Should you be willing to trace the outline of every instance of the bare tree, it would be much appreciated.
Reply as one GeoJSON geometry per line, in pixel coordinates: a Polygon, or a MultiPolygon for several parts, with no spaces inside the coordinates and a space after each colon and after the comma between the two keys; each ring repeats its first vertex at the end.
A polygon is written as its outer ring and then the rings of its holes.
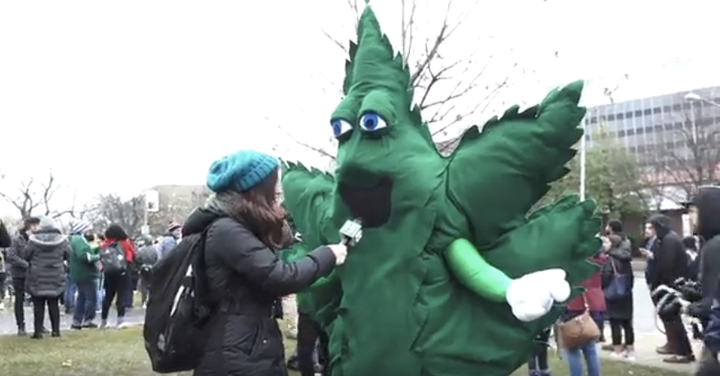
{"type": "MultiPolygon", "coordinates": [[[[80,209],[76,208],[77,201],[74,194],[72,202],[66,209],[58,209],[53,206],[53,202],[57,193],[62,188],[51,171],[46,178],[41,180],[33,177],[21,182],[15,189],[15,193],[0,192],[0,197],[13,206],[18,212],[21,218],[26,218],[35,215],[42,215],[57,218],[67,215],[74,216],[82,215],[87,208],[80,209]]],[[[1,179],[5,180],[4,174],[1,179]]]]}
{"type": "Polygon", "coordinates": [[[686,199],[691,197],[701,185],[717,184],[720,179],[720,124],[710,112],[711,108],[702,106],[701,103],[685,103],[682,111],[674,113],[671,119],[663,124],[663,131],[652,152],[654,156],[654,161],[658,169],[657,173],[667,185],[676,186],[686,193],[686,199]]]}
{"type": "Polygon", "coordinates": [[[97,198],[95,210],[87,216],[90,221],[96,229],[103,229],[113,223],[119,225],[131,236],[137,236],[141,234],[141,229],[144,222],[144,195],[136,196],[126,200],[117,195],[110,194],[108,195],[102,195],[97,198]]]}
{"type": "MultiPolygon", "coordinates": [[[[447,56],[445,50],[449,43],[465,23],[467,18],[478,5],[480,1],[464,2],[448,0],[441,15],[442,23],[426,37],[428,29],[418,22],[431,15],[420,16],[419,0],[399,0],[400,11],[399,50],[410,70],[411,79],[410,84],[414,91],[415,100],[422,112],[424,119],[431,128],[432,135],[439,137],[448,135],[451,128],[458,126],[468,126],[472,124],[464,124],[470,116],[484,113],[502,91],[509,86],[509,74],[491,80],[487,70],[495,61],[496,56],[487,54],[487,50],[472,48],[468,48],[469,54],[465,56],[447,56]],[[464,11],[455,12],[456,8],[464,11]]],[[[336,140],[330,138],[327,143],[305,142],[279,125],[277,127],[298,145],[313,151],[324,157],[334,160],[335,154],[332,148],[336,140]]],[[[355,0],[347,0],[347,6],[353,15],[355,27],[363,9],[362,1],[355,0]]],[[[324,30],[322,31],[329,41],[347,54],[349,50],[349,43],[340,40],[324,30]]],[[[516,62],[512,68],[518,68],[516,62]]]]}

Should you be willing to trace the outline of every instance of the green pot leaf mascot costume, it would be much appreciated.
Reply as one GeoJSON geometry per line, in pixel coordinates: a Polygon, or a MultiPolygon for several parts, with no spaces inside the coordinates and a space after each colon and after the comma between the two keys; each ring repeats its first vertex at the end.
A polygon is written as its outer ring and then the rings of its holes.
{"type": "Polygon", "coordinates": [[[363,227],[362,239],[350,249],[346,263],[305,292],[304,301],[330,335],[330,368],[332,376],[506,376],[525,363],[535,348],[534,336],[560,318],[572,289],[597,269],[586,260],[601,247],[595,235],[600,227],[593,202],[568,196],[527,216],[527,212],[549,190],[549,184],[569,172],[564,166],[576,154],[572,147],[584,134],[578,126],[586,110],[578,106],[583,84],[579,81],[552,92],[538,105],[519,113],[518,105],[508,109],[501,118],[490,119],[481,130],[474,126],[464,134],[455,152],[446,158],[439,154],[417,106],[412,106],[413,92],[409,84],[409,71],[381,31],[373,11],[367,6],[358,24],[357,44],[351,43],[344,84],[344,98],[332,113],[330,129],[338,140],[337,169],[333,175],[288,162],[282,178],[285,203],[303,239],[292,250],[297,255],[322,244],[340,241],[338,231],[347,219],[361,219],[363,227]]]}

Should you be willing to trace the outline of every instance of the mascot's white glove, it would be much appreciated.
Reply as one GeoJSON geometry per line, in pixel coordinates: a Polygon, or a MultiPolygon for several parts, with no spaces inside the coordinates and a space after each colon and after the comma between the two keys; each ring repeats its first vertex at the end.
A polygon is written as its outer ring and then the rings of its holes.
{"type": "Polygon", "coordinates": [[[570,286],[566,280],[566,273],[561,269],[549,269],[528,274],[512,281],[509,286],[506,292],[506,298],[507,302],[511,307],[514,315],[519,321],[529,322],[537,319],[548,313],[551,309],[555,302],[564,302],[570,297],[570,286]]]}

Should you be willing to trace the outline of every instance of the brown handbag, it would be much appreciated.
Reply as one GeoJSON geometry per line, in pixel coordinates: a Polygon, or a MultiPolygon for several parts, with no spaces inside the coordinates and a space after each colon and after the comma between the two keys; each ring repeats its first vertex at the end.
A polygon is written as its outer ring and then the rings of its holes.
{"type": "Polygon", "coordinates": [[[583,292],[582,296],[585,308],[583,313],[565,322],[558,323],[556,330],[558,335],[559,347],[566,349],[574,349],[586,345],[592,341],[597,340],[600,336],[600,331],[595,321],[591,316],[586,297],[583,292]]]}

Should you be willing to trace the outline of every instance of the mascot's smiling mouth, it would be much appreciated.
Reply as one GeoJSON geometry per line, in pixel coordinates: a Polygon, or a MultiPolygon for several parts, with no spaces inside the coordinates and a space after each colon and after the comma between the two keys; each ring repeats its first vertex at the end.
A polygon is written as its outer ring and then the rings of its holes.
{"type": "Polygon", "coordinates": [[[362,228],[374,228],[381,227],[389,221],[392,209],[391,198],[392,194],[393,182],[391,178],[373,176],[367,173],[353,173],[352,183],[346,179],[339,179],[338,187],[340,196],[351,212],[355,219],[359,218],[362,222],[362,228]]]}

